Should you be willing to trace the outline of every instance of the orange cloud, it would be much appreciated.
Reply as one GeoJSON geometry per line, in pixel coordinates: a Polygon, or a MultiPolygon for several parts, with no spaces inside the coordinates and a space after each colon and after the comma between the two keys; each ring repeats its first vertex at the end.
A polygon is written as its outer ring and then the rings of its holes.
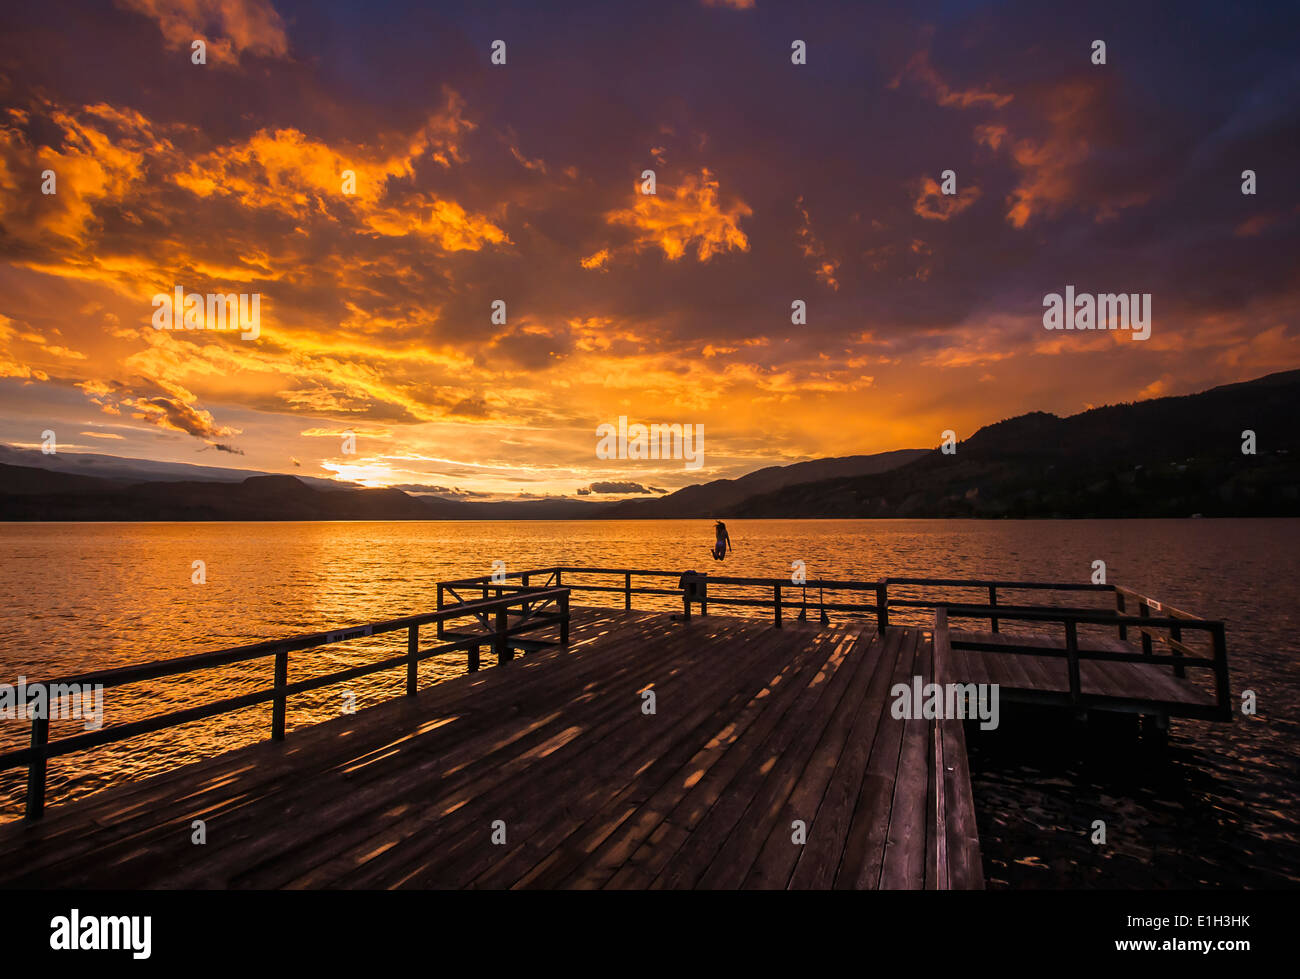
{"type": "Polygon", "coordinates": [[[1006,126],[995,124],[983,124],[975,127],[974,134],[976,142],[988,146],[996,151],[1000,148],[1001,144],[1008,134],[1008,130],[1006,126]]]}
{"type": "Polygon", "coordinates": [[[811,219],[803,203],[803,197],[799,196],[796,202],[802,221],[798,234],[800,247],[805,257],[812,259],[814,263],[814,273],[817,279],[827,285],[833,290],[838,291],[839,282],[836,276],[840,263],[838,259],[828,257],[824,244],[814,236],[811,226],[811,219]]]}
{"type": "Polygon", "coordinates": [[[273,209],[302,218],[334,202],[349,207],[372,233],[387,237],[414,235],[433,238],[446,251],[473,250],[510,241],[505,232],[484,215],[470,213],[460,204],[422,192],[408,193],[399,200],[390,196],[390,179],[411,178],[418,160],[426,154],[445,167],[462,159],[459,136],[474,127],[463,116],[463,103],[457,94],[449,91],[445,111],[431,116],[423,127],[401,140],[401,145],[386,153],[366,147],[346,146],[333,147],[296,130],[259,131],[242,144],[222,147],[192,161],[186,171],[174,175],[175,182],[200,197],[231,196],[247,207],[273,209]],[[345,193],[344,174],[351,173],[352,181],[345,193]]]}
{"type": "Polygon", "coordinates": [[[580,264],[582,268],[590,270],[600,270],[604,271],[611,256],[609,248],[603,248],[589,256],[580,259],[580,264]]]}
{"type": "Polygon", "coordinates": [[[962,190],[959,194],[949,195],[943,194],[939,184],[931,178],[924,177],[920,180],[918,193],[913,204],[913,212],[924,219],[946,221],[966,210],[978,200],[981,194],[979,187],[973,185],[962,190]]]}
{"type": "Polygon", "coordinates": [[[695,245],[698,262],[707,262],[715,255],[732,250],[749,251],[749,242],[739,223],[741,218],[753,215],[751,208],[737,199],[724,208],[719,204],[719,184],[706,167],[699,176],[687,175],[670,196],[643,195],[637,189],[632,207],[607,212],[605,217],[608,224],[630,228],[635,233],[631,246],[637,252],[657,246],[671,262],[681,259],[689,247],[695,245]]]}
{"type": "Polygon", "coordinates": [[[195,39],[205,40],[209,62],[235,64],[245,52],[260,56],[283,57],[288,53],[288,43],[282,19],[268,0],[119,0],[119,5],[145,15],[156,22],[169,49],[189,49],[195,39]]]}
{"type": "Polygon", "coordinates": [[[889,89],[897,89],[905,78],[917,83],[929,91],[940,106],[954,106],[960,108],[970,108],[980,106],[990,106],[994,108],[1002,108],[1013,100],[1013,96],[974,88],[962,90],[953,89],[940,76],[930,63],[928,50],[921,50],[914,55],[889,85],[889,89]]]}
{"type": "MultiPolygon", "coordinates": [[[[1086,178],[1086,167],[1095,147],[1115,138],[1113,126],[1102,104],[1102,92],[1098,83],[1087,79],[1075,79],[1055,87],[1041,97],[1047,132],[1042,138],[1008,138],[1012,160],[1021,173],[1020,181],[1008,197],[1006,220],[1017,228],[1023,228],[1034,216],[1054,214],[1079,200],[1078,188],[1086,178]]],[[[1143,203],[1150,197],[1147,192],[1119,190],[1102,197],[1094,195],[1090,198],[1099,220],[1109,219],[1123,208],[1143,203]]],[[[984,133],[986,142],[995,148],[1002,143],[1003,133],[995,137],[984,133]]]]}
{"type": "Polygon", "coordinates": [[[240,429],[217,424],[211,413],[196,404],[196,396],[182,386],[162,381],[140,379],[139,383],[129,384],[118,382],[84,382],[77,385],[108,414],[120,415],[123,408],[129,410],[134,418],[165,429],[191,435],[207,441],[210,446],[239,454],[238,450],[227,444],[218,444],[217,440],[240,434],[240,429]]]}

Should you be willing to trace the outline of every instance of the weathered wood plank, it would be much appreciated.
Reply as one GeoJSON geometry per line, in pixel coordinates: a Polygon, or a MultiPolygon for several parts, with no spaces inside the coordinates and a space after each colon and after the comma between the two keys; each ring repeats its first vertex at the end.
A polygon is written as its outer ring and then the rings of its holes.
{"type": "MultiPolygon", "coordinates": [[[[833,886],[837,889],[875,889],[879,887],[889,822],[902,745],[904,725],[886,709],[881,711],[869,761],[847,835],[844,855],[833,886]]],[[[914,627],[903,627],[889,688],[901,683],[909,686],[916,669],[917,631],[914,627]]]]}
{"type": "Polygon", "coordinates": [[[904,636],[902,629],[892,628],[873,638],[876,654],[871,681],[863,698],[845,750],[841,755],[826,791],[807,845],[803,847],[790,882],[790,888],[826,889],[832,886],[844,853],[844,844],[878,730],[881,713],[887,709],[888,689],[904,636]]]}

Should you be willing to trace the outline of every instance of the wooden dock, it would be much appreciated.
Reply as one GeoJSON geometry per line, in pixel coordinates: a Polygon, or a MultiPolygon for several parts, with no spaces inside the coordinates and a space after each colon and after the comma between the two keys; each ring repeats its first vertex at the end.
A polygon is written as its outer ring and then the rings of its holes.
{"type": "Polygon", "coordinates": [[[960,744],[936,744],[934,721],[894,721],[885,707],[890,685],[932,675],[932,644],[919,628],[798,626],[778,631],[754,619],[712,617],[685,624],[660,613],[575,609],[568,648],[544,650],[321,725],[53,810],[43,820],[0,827],[0,884],[7,887],[258,888],[307,887],[706,887],[975,887],[982,883],[969,778],[960,744]],[[207,844],[190,843],[195,818],[207,822],[207,844]],[[953,761],[939,785],[934,757],[953,761]],[[793,843],[796,820],[806,825],[806,844],[793,843]],[[502,821],[505,843],[492,843],[495,820],[502,821]],[[644,713],[646,690],[655,693],[655,714],[644,713]]]}
{"type": "MultiPolygon", "coordinates": [[[[956,602],[936,606],[929,628],[851,616],[832,623],[782,620],[777,585],[774,620],[571,606],[557,568],[541,587],[474,583],[484,597],[440,599],[437,613],[93,675],[114,685],[264,656],[277,657],[276,688],[184,712],[186,720],[262,701],[271,703],[273,739],[43,812],[44,760],[71,750],[64,741],[43,746],[34,721],[33,748],[0,757],[0,763],[29,765],[29,819],[0,825],[0,888],[762,888],[963,889],[984,886],[963,721],[952,718],[898,717],[891,709],[895,684],[998,683],[1013,699],[1178,716],[1220,709],[1211,693],[1177,673],[1197,657],[1158,657],[1122,640],[1080,642],[1068,622],[1066,641],[948,630],[948,614],[970,611],[956,602]],[[284,736],[288,696],[336,679],[287,683],[287,652],[396,629],[409,630],[407,656],[344,671],[346,677],[406,666],[409,695],[284,736]],[[415,664],[450,649],[465,651],[471,673],[416,691],[415,664]],[[437,623],[438,643],[420,645],[419,625],[437,623]],[[483,646],[496,652],[496,666],[478,670],[483,646]],[[206,843],[192,842],[195,820],[203,820],[206,843]],[[449,631],[467,617],[484,631],[449,631]]],[[[84,747],[167,726],[165,718],[67,739],[84,747]]],[[[1001,604],[997,619],[1037,614],[1001,604]]],[[[879,612],[889,607],[888,597],[859,607],[879,612]]]]}

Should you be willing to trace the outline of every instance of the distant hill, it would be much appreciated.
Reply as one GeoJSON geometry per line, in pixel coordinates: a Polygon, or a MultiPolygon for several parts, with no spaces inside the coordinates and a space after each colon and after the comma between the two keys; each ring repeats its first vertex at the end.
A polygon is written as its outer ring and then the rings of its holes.
{"type": "Polygon", "coordinates": [[[815,460],[783,466],[766,467],[736,479],[723,479],[689,486],[663,497],[652,499],[623,501],[611,505],[599,515],[606,518],[665,518],[712,517],[755,496],[798,484],[828,479],[868,475],[891,470],[928,454],[927,449],[904,449],[875,454],[815,460]]]}
{"type": "MultiPolygon", "coordinates": [[[[876,455],[820,460],[764,469],[735,480],[719,480],[689,487],[660,499],[617,502],[564,498],[486,502],[453,500],[427,495],[413,496],[398,490],[364,489],[286,475],[248,475],[236,470],[221,470],[222,480],[165,480],[156,472],[149,481],[95,476],[63,471],[69,468],[126,474],[136,471],[135,461],[98,457],[93,466],[60,461],[57,468],[43,463],[63,458],[22,451],[26,465],[0,464],[0,520],[307,520],[330,519],[587,519],[612,515],[632,517],[674,517],[709,516],[754,494],[807,479],[881,471],[927,451],[902,450],[876,455]]],[[[16,449],[0,458],[15,458],[16,449]]],[[[180,465],[180,471],[202,469],[180,465]]]]}
{"type": "MultiPolygon", "coordinates": [[[[319,490],[294,477],[272,475],[249,477],[240,482],[158,481],[124,484],[120,481],[0,464],[0,520],[93,520],[116,521],[164,520],[273,520],[426,519],[439,516],[429,504],[396,490],[372,489],[319,490]]],[[[449,501],[438,501],[450,509],[458,505],[449,501]]]]}
{"type": "MultiPolygon", "coordinates": [[[[95,453],[63,451],[47,455],[38,450],[0,444],[0,464],[35,468],[85,476],[94,476],[126,483],[153,481],[168,481],[187,480],[207,482],[241,482],[249,477],[271,475],[262,471],[136,459],[95,453]]],[[[299,476],[304,483],[322,489],[358,488],[356,484],[319,477],[299,476]]]]}
{"type": "Polygon", "coordinates": [[[1293,420],[1300,416],[1300,371],[1289,371],[1192,395],[1102,407],[1064,418],[1037,411],[981,428],[948,456],[936,449],[900,468],[874,475],[807,482],[752,497],[726,511],[737,517],[1103,517],[1300,516],[1300,435],[1293,420]],[[1256,455],[1242,454],[1244,430],[1256,433],[1256,455]]]}
{"type": "Polygon", "coordinates": [[[276,520],[583,519],[610,504],[567,499],[552,499],[482,503],[412,495],[396,489],[318,488],[292,475],[261,475],[239,481],[154,481],[133,483],[0,463],[0,520],[101,520],[105,521],[276,520]]]}
{"type": "Polygon", "coordinates": [[[38,468],[0,463],[0,491],[7,495],[24,496],[54,495],[99,494],[120,488],[125,484],[92,476],[78,475],[38,468]]]}
{"type": "Polygon", "coordinates": [[[323,480],[222,470],[223,479],[141,480],[128,477],[139,461],[101,457],[92,465],[45,464],[56,458],[28,452],[20,457],[41,464],[15,465],[12,450],[0,456],[0,520],[321,520],[780,517],[1103,517],[1300,516],[1300,435],[1292,420],[1300,416],[1300,371],[1290,371],[1191,395],[1102,407],[1064,418],[1036,411],[981,428],[949,455],[937,450],[905,450],[768,467],[742,477],[690,486],[661,498],[612,502],[567,498],[478,502],[410,495],[397,489],[362,489],[323,480]],[[1257,454],[1242,455],[1242,431],[1255,432],[1257,454]]]}

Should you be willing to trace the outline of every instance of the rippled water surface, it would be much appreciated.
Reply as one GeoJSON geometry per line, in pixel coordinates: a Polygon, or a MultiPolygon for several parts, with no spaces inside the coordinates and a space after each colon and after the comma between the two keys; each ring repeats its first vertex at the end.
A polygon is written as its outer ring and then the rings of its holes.
{"type": "MultiPolygon", "coordinates": [[[[980,833],[990,886],[1045,887],[1291,886],[1300,881],[1297,627],[1299,522],[1286,520],[1086,521],[733,521],[734,552],[723,566],[727,574],[786,577],[799,559],[812,577],[876,579],[887,574],[1087,581],[1093,560],[1105,560],[1111,581],[1227,624],[1233,691],[1255,690],[1259,713],[1230,725],[1175,721],[1166,751],[1146,747],[1126,730],[1005,712],[1000,730],[969,734],[980,833]],[[1106,844],[1090,842],[1095,819],[1106,821],[1106,844]]],[[[433,610],[437,580],[490,573],[494,559],[514,570],[553,564],[719,571],[709,555],[712,527],[705,521],[563,522],[0,524],[0,682],[52,677],[433,610]],[[195,560],[206,562],[207,584],[190,582],[195,560]]],[[[51,804],[266,737],[270,707],[260,706],[50,762],[51,804]]],[[[265,686],[271,678],[268,662],[107,691],[107,723],[112,724],[265,686]]],[[[320,674],[403,650],[405,633],[294,654],[290,679],[320,674]]],[[[290,728],[338,715],[342,692],[332,687],[290,700],[290,728]]],[[[402,690],[401,670],[349,683],[361,708],[402,690]]],[[[0,772],[0,819],[18,815],[24,772],[0,772]]],[[[424,665],[422,683],[464,672],[463,655],[424,665]]],[[[27,723],[0,719],[0,751],[25,744],[27,723]]],[[[53,738],[79,731],[76,722],[57,722],[53,738]]]]}

